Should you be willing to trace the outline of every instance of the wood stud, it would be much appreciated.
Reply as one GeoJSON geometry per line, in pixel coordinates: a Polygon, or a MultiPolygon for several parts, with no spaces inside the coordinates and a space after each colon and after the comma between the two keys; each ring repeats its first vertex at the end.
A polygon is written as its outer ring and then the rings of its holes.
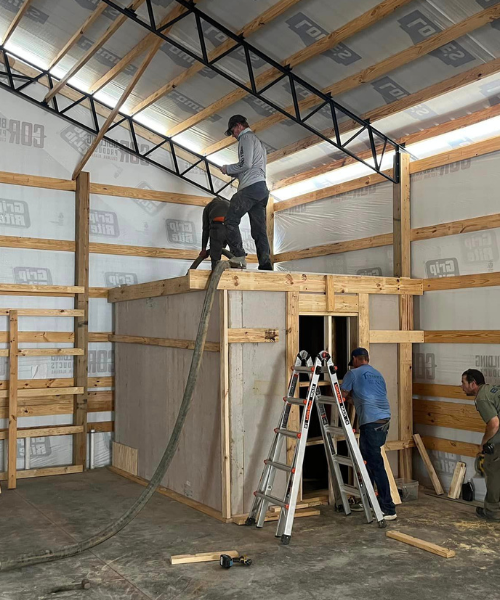
{"type": "Polygon", "coordinates": [[[9,348],[10,352],[9,363],[9,404],[8,408],[9,416],[8,460],[8,489],[16,489],[17,455],[17,442],[18,392],[17,388],[18,376],[18,314],[15,310],[10,312],[9,319],[9,348]]]}
{"type": "Polygon", "coordinates": [[[32,0],[24,0],[16,15],[8,27],[6,32],[3,37],[3,38],[1,43],[3,47],[8,41],[18,26],[20,22],[30,7],[32,0]]]}
{"type": "Polygon", "coordinates": [[[75,385],[83,388],[83,393],[74,397],[74,424],[82,428],[82,431],[75,435],[73,447],[73,461],[75,465],[81,465],[85,468],[87,453],[87,415],[88,393],[87,387],[88,357],[88,347],[89,335],[88,331],[89,279],[89,243],[90,227],[89,217],[90,211],[90,176],[88,172],[81,172],[77,178],[76,183],[75,206],[75,284],[83,288],[83,293],[76,294],[74,302],[75,309],[84,312],[74,320],[74,345],[81,350],[81,354],[75,357],[74,363],[75,385]]]}
{"type": "Polygon", "coordinates": [[[221,405],[221,449],[222,463],[221,467],[222,471],[222,516],[227,519],[231,518],[232,511],[231,492],[231,412],[229,391],[229,313],[228,290],[219,291],[220,313],[220,383],[221,405]]]}

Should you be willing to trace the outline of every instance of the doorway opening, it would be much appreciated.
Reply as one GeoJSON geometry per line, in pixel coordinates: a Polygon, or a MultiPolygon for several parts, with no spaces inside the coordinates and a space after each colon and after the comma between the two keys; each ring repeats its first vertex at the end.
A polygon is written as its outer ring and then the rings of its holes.
{"type": "MultiPolygon", "coordinates": [[[[304,315],[299,317],[299,349],[308,351],[313,360],[321,350],[327,350],[331,355],[334,363],[337,367],[337,375],[340,381],[347,371],[353,341],[357,340],[357,321],[355,317],[341,316],[314,316],[304,315]]],[[[308,495],[316,493],[328,493],[329,482],[327,461],[317,413],[315,409],[312,413],[303,467],[303,494],[308,495]]],[[[305,399],[307,391],[307,376],[301,377],[300,397],[305,399]]],[[[321,386],[321,394],[332,395],[329,387],[321,386]]],[[[326,406],[327,412],[330,418],[331,406],[326,406]]]]}

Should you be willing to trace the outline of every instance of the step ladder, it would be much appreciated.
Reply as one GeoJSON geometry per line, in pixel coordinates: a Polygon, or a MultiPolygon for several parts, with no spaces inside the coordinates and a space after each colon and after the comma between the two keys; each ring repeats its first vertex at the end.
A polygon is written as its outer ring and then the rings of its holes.
{"type": "Polygon", "coordinates": [[[269,505],[281,506],[276,535],[285,546],[290,542],[295,512],[300,486],[305,452],[313,405],[316,404],[331,480],[334,485],[336,505],[339,510],[343,509],[346,515],[351,514],[349,495],[361,500],[368,524],[373,521],[373,513],[380,528],[387,527],[358,445],[341,392],[334,364],[329,354],[325,351],[320,352],[314,362],[306,351],[301,351],[297,356],[294,366],[278,427],[274,431],[274,437],[254,499],[253,505],[245,524],[263,527],[266,514],[269,505]],[[291,466],[280,462],[280,456],[283,449],[283,443],[286,438],[291,438],[297,441],[291,466]],[[283,499],[272,495],[276,472],[283,471],[287,474],[286,490],[283,499]],[[287,428],[291,409],[295,405],[302,406],[301,431],[293,431],[287,428]],[[310,379],[306,399],[294,398],[301,373],[308,374],[310,379]],[[354,474],[354,485],[349,485],[344,482],[340,465],[352,467],[354,474]],[[318,383],[322,374],[330,384],[333,397],[321,395],[318,383]],[[339,439],[346,442],[347,455],[337,454],[337,443],[339,439]],[[325,405],[332,405],[330,422],[325,405]]]}

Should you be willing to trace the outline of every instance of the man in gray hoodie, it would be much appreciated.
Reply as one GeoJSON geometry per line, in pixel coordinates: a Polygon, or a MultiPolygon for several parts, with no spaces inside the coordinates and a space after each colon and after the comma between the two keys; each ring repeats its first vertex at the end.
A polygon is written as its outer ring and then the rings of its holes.
{"type": "Polygon", "coordinates": [[[235,137],[238,141],[238,163],[222,166],[221,171],[225,174],[238,177],[239,182],[238,191],[233,196],[224,222],[229,246],[234,258],[229,260],[232,267],[239,268],[246,268],[246,257],[239,228],[242,217],[248,213],[251,226],[251,235],[255,242],[260,270],[273,270],[270,257],[270,249],[266,227],[266,209],[269,196],[269,192],[266,183],[266,150],[261,142],[249,127],[245,117],[241,115],[234,115],[229,120],[226,135],[235,137]]]}

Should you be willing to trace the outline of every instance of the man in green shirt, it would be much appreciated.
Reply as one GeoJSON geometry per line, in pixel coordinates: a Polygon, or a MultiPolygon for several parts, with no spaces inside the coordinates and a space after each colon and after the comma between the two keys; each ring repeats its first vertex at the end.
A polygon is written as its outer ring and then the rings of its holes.
{"type": "Polygon", "coordinates": [[[475,369],[469,369],[462,374],[462,389],[467,396],[475,397],[475,405],[483,420],[486,424],[485,432],[482,439],[481,446],[484,457],[484,467],[487,491],[484,502],[484,508],[476,508],[477,515],[488,520],[500,522],[500,387],[486,384],[483,374],[475,369]]]}

